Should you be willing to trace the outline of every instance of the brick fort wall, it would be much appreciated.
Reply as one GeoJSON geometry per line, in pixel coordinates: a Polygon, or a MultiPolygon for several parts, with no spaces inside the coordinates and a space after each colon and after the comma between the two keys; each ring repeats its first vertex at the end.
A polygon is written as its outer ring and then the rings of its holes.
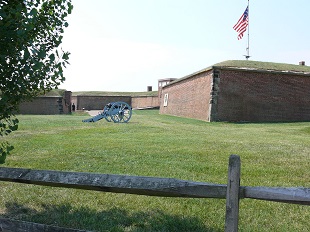
{"type": "Polygon", "coordinates": [[[246,121],[253,122],[296,121],[310,121],[310,77],[291,73],[279,73],[264,71],[220,70],[220,75],[219,92],[217,110],[218,121],[246,121]]]}
{"type": "Polygon", "coordinates": [[[310,121],[310,77],[301,73],[266,71],[251,70],[221,69],[216,69],[198,73],[192,76],[182,79],[164,87],[160,104],[160,113],[209,121],[254,122],[278,122],[301,121],[310,121]],[[164,106],[164,102],[165,94],[168,94],[167,106],[164,106]]]}
{"type": "Polygon", "coordinates": [[[18,113],[25,114],[40,114],[45,115],[62,114],[66,114],[70,112],[70,105],[68,102],[67,103],[63,97],[38,97],[29,102],[24,102],[19,105],[19,109],[18,113]]]}
{"type": "Polygon", "coordinates": [[[199,73],[190,78],[183,79],[169,85],[163,87],[160,105],[160,114],[165,114],[184,117],[190,118],[194,118],[202,120],[209,120],[209,107],[211,96],[210,94],[212,89],[213,73],[211,69],[210,71],[199,73]],[[167,106],[164,106],[164,99],[166,94],[168,94],[167,106]]]}
{"type": "Polygon", "coordinates": [[[78,96],[80,95],[76,96],[76,104],[77,110],[82,110],[83,108],[86,110],[102,110],[106,104],[113,102],[121,101],[125,102],[130,105],[131,105],[131,96],[78,96]]]}
{"type": "Polygon", "coordinates": [[[159,107],[158,100],[158,96],[139,96],[135,97],[127,96],[71,96],[71,91],[66,91],[69,93],[64,95],[64,97],[47,97],[43,96],[37,97],[30,102],[24,102],[20,104],[18,113],[25,114],[39,114],[43,115],[64,114],[70,113],[71,111],[72,104],[76,105],[75,106],[75,110],[82,110],[83,108],[86,110],[102,110],[106,104],[111,102],[122,101],[128,103],[133,108],[152,108],[159,107]]]}
{"type": "Polygon", "coordinates": [[[158,96],[138,96],[136,97],[132,97],[132,108],[154,108],[159,107],[158,98],[158,96]]]}

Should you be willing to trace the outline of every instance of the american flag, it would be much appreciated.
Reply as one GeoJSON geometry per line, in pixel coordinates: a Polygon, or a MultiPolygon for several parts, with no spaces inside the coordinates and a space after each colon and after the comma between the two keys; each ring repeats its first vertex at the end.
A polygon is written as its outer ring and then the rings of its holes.
{"type": "Polygon", "coordinates": [[[238,40],[242,39],[243,35],[247,28],[248,24],[249,15],[249,11],[248,6],[238,21],[234,26],[233,28],[235,31],[239,33],[238,36],[238,40]]]}

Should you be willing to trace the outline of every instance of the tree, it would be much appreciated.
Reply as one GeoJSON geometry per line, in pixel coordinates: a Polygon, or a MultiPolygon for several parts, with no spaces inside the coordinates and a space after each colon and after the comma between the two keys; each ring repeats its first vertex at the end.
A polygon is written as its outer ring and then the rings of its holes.
{"type": "Polygon", "coordinates": [[[63,36],[64,28],[68,26],[66,18],[71,12],[73,8],[70,0],[0,0],[0,139],[0,163],[4,163],[7,156],[13,148],[3,137],[18,129],[18,120],[15,115],[21,102],[30,100],[39,95],[59,86],[65,79],[63,74],[63,70],[68,63],[69,57],[69,52],[64,52],[60,47],[63,36]]]}

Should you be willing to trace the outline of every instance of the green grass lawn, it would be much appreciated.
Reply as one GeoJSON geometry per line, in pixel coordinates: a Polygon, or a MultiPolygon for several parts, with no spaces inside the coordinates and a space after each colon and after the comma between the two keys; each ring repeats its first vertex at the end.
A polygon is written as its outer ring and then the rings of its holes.
{"type": "MultiPolygon", "coordinates": [[[[19,115],[19,130],[11,134],[9,140],[16,147],[3,166],[40,169],[118,174],[165,177],[222,184],[226,184],[229,154],[238,154],[241,158],[241,185],[256,186],[310,187],[310,123],[262,123],[256,124],[212,123],[163,115],[159,115],[157,110],[134,111],[130,122],[126,124],[109,123],[104,120],[94,123],[82,123],[88,116],[75,114],[71,115],[39,116],[19,115]]],[[[213,199],[191,199],[141,196],[47,187],[5,182],[0,182],[0,216],[21,220],[88,230],[107,231],[223,231],[225,220],[225,200],[213,199]]],[[[304,206],[246,199],[242,199],[240,203],[239,231],[310,231],[310,206],[304,206]]]]}

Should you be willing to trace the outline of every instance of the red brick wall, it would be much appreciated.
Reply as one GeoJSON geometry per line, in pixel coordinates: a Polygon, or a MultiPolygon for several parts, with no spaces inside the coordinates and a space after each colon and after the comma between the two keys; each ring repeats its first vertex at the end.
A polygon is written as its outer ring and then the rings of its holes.
{"type": "Polygon", "coordinates": [[[76,110],[80,110],[84,108],[87,110],[102,110],[105,105],[111,102],[122,101],[127,103],[134,108],[159,107],[158,100],[158,96],[141,96],[137,97],[125,96],[71,96],[71,92],[68,91],[68,94],[63,97],[39,97],[35,98],[32,102],[25,102],[20,105],[19,109],[21,114],[41,114],[45,115],[52,114],[66,114],[70,112],[71,103],[74,103],[76,107],[76,110]]]}
{"type": "Polygon", "coordinates": [[[136,97],[132,97],[132,108],[140,108],[155,107],[159,107],[158,98],[158,96],[140,96],[136,97]]]}
{"type": "Polygon", "coordinates": [[[212,69],[210,71],[199,73],[190,78],[184,79],[177,82],[164,87],[162,90],[162,95],[160,105],[160,113],[184,117],[193,118],[204,120],[209,120],[209,106],[211,97],[210,96],[212,85],[212,78],[213,80],[212,69]],[[164,97],[167,92],[168,94],[168,105],[163,107],[164,97]]]}
{"type": "Polygon", "coordinates": [[[163,88],[162,96],[160,106],[160,113],[209,121],[224,121],[267,122],[304,121],[310,121],[310,77],[304,75],[293,73],[283,73],[268,71],[220,69],[199,73],[169,85],[163,88]],[[169,94],[168,107],[163,107],[164,97],[167,92],[169,94]]]}
{"type": "Polygon", "coordinates": [[[220,93],[218,98],[217,113],[217,120],[222,121],[249,121],[253,122],[272,121],[310,121],[310,77],[294,74],[285,74],[268,72],[246,71],[220,70],[220,81],[219,85],[220,93]]]}

